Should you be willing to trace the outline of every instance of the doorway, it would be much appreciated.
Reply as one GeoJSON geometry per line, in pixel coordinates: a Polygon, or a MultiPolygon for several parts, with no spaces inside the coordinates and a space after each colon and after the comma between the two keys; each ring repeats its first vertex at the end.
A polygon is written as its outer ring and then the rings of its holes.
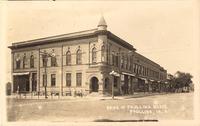
{"type": "Polygon", "coordinates": [[[96,77],[92,77],[91,80],[91,88],[92,92],[98,92],[99,87],[98,83],[98,79],[96,77]]]}

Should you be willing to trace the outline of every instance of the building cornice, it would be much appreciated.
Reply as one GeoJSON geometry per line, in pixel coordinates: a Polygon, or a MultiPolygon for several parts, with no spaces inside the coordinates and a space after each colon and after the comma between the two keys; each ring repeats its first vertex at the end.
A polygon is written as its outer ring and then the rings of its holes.
{"type": "Polygon", "coordinates": [[[124,40],[115,35],[109,31],[108,30],[108,34],[106,35],[108,35],[108,39],[112,40],[122,46],[126,48],[131,50],[132,51],[136,51],[136,49],[130,44],[124,40]]]}
{"type": "Polygon", "coordinates": [[[11,49],[16,49],[26,47],[35,46],[49,44],[61,42],[66,41],[78,39],[82,38],[95,37],[96,35],[94,31],[97,29],[91,29],[93,30],[88,30],[84,31],[71,33],[62,35],[54,36],[43,38],[31,40],[20,42],[13,43],[12,46],[7,47],[11,49]]]}
{"type": "Polygon", "coordinates": [[[8,48],[13,49],[17,49],[27,47],[33,46],[32,47],[40,45],[50,44],[55,43],[66,41],[74,40],[84,38],[98,37],[96,36],[101,35],[107,35],[108,39],[112,40],[118,44],[124,47],[133,51],[137,50],[132,46],[132,45],[115,35],[109,31],[105,30],[104,30],[90,29],[92,30],[88,30],[77,32],[66,34],[54,36],[48,37],[37,39],[25,41],[13,43],[11,47],[10,45],[8,48]]]}

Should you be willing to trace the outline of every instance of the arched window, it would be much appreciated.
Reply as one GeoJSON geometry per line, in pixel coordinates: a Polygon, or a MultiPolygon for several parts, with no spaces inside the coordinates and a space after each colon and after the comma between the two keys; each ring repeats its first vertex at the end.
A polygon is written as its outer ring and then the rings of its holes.
{"type": "Polygon", "coordinates": [[[121,68],[124,68],[124,54],[122,52],[121,57],[121,68]]]}
{"type": "Polygon", "coordinates": [[[16,60],[16,69],[20,69],[20,67],[21,61],[19,55],[16,60]]]}
{"type": "Polygon", "coordinates": [[[24,54],[23,59],[23,68],[27,67],[26,66],[26,54],[24,54]]]}
{"type": "Polygon", "coordinates": [[[47,67],[48,60],[47,51],[45,49],[43,53],[42,51],[43,55],[42,53],[42,59],[43,67],[47,67]]]}
{"type": "Polygon", "coordinates": [[[46,57],[43,55],[42,58],[43,63],[43,67],[47,67],[47,61],[48,61],[46,57]]]}
{"type": "Polygon", "coordinates": [[[66,65],[70,65],[71,63],[71,55],[70,51],[67,51],[66,56],[66,65]]]}
{"type": "Polygon", "coordinates": [[[125,55],[124,60],[124,68],[127,69],[128,67],[128,59],[127,55],[125,55]]]}
{"type": "Polygon", "coordinates": [[[115,63],[115,53],[116,52],[112,51],[112,54],[111,57],[112,55],[111,62],[112,60],[111,65],[113,65],[114,67],[115,63]]]}
{"type": "Polygon", "coordinates": [[[136,73],[136,64],[134,62],[133,68],[133,72],[136,73]]]}
{"type": "Polygon", "coordinates": [[[35,56],[31,55],[30,60],[30,68],[34,68],[34,57],[35,56]]]}
{"type": "Polygon", "coordinates": [[[105,48],[104,44],[101,48],[101,58],[102,62],[105,62],[106,53],[105,50],[106,52],[105,48]]]}
{"type": "Polygon", "coordinates": [[[92,50],[92,63],[96,63],[96,49],[95,46],[92,50]]]}
{"type": "Polygon", "coordinates": [[[76,53],[76,64],[81,64],[82,54],[81,55],[81,50],[79,48],[76,53]]]}
{"type": "Polygon", "coordinates": [[[56,55],[54,51],[54,49],[52,49],[52,53],[50,54],[51,56],[51,66],[53,67],[57,66],[57,62],[56,55]]]}
{"type": "Polygon", "coordinates": [[[56,56],[52,56],[51,59],[51,66],[54,66],[52,67],[57,66],[56,56]]]}
{"type": "Polygon", "coordinates": [[[130,65],[129,66],[129,70],[131,70],[132,72],[133,68],[133,56],[131,54],[130,59],[130,63],[129,61],[130,65]]]}
{"type": "Polygon", "coordinates": [[[117,53],[115,57],[115,64],[118,68],[119,64],[119,53],[117,53]]]}

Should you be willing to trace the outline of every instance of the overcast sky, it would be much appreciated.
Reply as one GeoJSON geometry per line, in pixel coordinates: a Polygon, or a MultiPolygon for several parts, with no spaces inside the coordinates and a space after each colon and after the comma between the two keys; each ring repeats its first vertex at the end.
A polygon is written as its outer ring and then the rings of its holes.
{"type": "MultiPolygon", "coordinates": [[[[188,0],[186,1],[141,1],[109,2],[58,2],[48,2],[26,3],[18,2],[20,3],[8,3],[6,9],[6,37],[7,45],[11,45],[12,42],[22,41],[55,35],[96,28],[101,15],[103,14],[108,26],[108,30],[133,45],[139,53],[156,62],[165,68],[169,73],[174,74],[177,70],[190,73],[194,76],[196,76],[199,69],[197,59],[198,55],[197,50],[199,46],[196,40],[195,35],[196,19],[194,11],[194,5],[195,4],[188,0]]],[[[10,58],[8,58],[7,69],[8,73],[10,73],[10,58]]],[[[7,48],[7,57],[10,57],[10,50],[7,48]]]]}

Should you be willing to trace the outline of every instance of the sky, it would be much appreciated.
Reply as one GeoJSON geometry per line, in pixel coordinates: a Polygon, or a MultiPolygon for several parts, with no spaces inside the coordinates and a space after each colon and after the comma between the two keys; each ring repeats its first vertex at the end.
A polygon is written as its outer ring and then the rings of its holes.
{"type": "MultiPolygon", "coordinates": [[[[51,2],[29,2],[7,3],[4,7],[4,22],[4,37],[6,41],[6,46],[11,45],[11,43],[16,42],[62,34],[96,28],[101,15],[103,15],[108,25],[108,30],[133,45],[139,53],[150,59],[164,67],[169,73],[173,74],[177,71],[190,72],[194,77],[193,81],[197,82],[199,69],[198,65],[199,59],[198,60],[199,54],[199,44],[197,40],[198,27],[195,5],[192,1],[187,0],[173,1],[160,1],[120,1],[116,2],[110,1],[109,2],[103,1],[94,2],[89,1],[79,2],[78,1],[74,2],[70,1],[66,2],[61,1],[51,2]]],[[[8,75],[10,74],[10,58],[10,50],[6,48],[6,70],[8,75]]],[[[8,80],[11,78],[7,76],[8,80]]]]}

